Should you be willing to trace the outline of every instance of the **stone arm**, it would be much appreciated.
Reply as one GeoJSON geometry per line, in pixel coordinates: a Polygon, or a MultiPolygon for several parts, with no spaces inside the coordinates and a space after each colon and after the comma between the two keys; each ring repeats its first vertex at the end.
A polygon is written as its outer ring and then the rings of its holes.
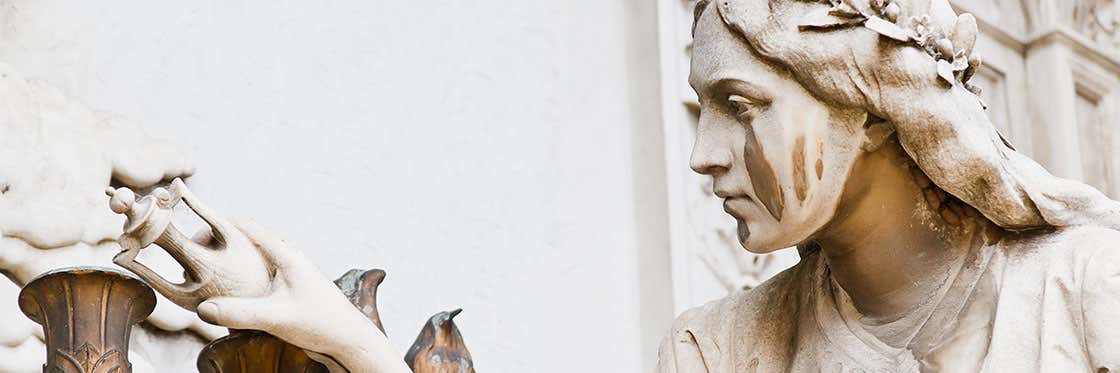
{"type": "Polygon", "coordinates": [[[395,351],[383,333],[342,294],[333,282],[324,277],[311,261],[276,236],[251,223],[233,225],[196,198],[181,180],[175,179],[169,189],[156,188],[151,195],[136,200],[133,192],[125,188],[108,191],[112,210],[128,217],[121,240],[123,250],[113,261],[135,273],[170,300],[188,310],[195,311],[205,321],[232,329],[247,329],[263,331],[310,352],[309,355],[336,371],[383,373],[410,373],[400,354],[395,351]],[[154,271],[135,260],[138,252],[153,243],[164,249],[184,268],[184,283],[170,283],[154,271]],[[170,211],[181,199],[210,226],[209,232],[187,239],[170,221],[170,211]]]}
{"type": "Polygon", "coordinates": [[[214,297],[202,302],[198,307],[198,314],[205,321],[235,329],[251,329],[264,331],[304,349],[330,357],[350,372],[410,372],[401,357],[380,330],[351,304],[332,282],[323,276],[308,259],[278,238],[255,224],[247,223],[237,225],[260,251],[267,262],[276,268],[268,295],[256,297],[214,297]]]}
{"type": "Polygon", "coordinates": [[[1120,371],[1120,328],[1116,328],[1120,323],[1120,251],[1115,247],[1108,246],[1099,248],[1087,262],[1081,291],[1082,295],[1082,310],[1085,347],[1093,371],[1120,371]]]}

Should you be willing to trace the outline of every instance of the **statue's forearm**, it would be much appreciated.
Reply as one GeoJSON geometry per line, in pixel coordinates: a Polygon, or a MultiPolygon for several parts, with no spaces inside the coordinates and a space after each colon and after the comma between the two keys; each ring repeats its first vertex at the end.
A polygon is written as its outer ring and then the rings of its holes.
{"type": "MultiPolygon", "coordinates": [[[[368,318],[357,309],[340,293],[332,282],[316,274],[306,273],[299,280],[301,290],[295,307],[273,307],[287,310],[288,316],[283,323],[260,323],[264,331],[309,351],[325,355],[349,372],[411,373],[401,355],[391,344],[383,332],[368,318]]],[[[332,372],[339,370],[327,363],[332,372]]]]}
{"type": "Polygon", "coordinates": [[[350,372],[410,372],[400,355],[392,347],[384,334],[341,293],[334,283],[324,277],[312,263],[297,250],[289,248],[281,239],[254,224],[234,225],[215,213],[195,197],[181,180],[175,179],[170,190],[159,188],[152,195],[136,200],[134,193],[126,188],[107,191],[113,211],[127,216],[129,221],[121,240],[125,250],[114,258],[115,262],[137,274],[169,299],[188,310],[195,311],[206,321],[233,329],[260,330],[306,350],[328,356],[350,372]],[[188,280],[188,285],[173,284],[134,259],[140,250],[152,243],[164,248],[184,267],[188,280]],[[182,199],[210,226],[211,239],[195,241],[180,233],[170,221],[171,209],[182,199]]]}
{"type": "Polygon", "coordinates": [[[403,373],[411,372],[398,352],[389,343],[386,337],[378,330],[367,322],[368,327],[358,333],[357,329],[350,337],[339,339],[337,349],[329,355],[350,372],[403,373]]]}

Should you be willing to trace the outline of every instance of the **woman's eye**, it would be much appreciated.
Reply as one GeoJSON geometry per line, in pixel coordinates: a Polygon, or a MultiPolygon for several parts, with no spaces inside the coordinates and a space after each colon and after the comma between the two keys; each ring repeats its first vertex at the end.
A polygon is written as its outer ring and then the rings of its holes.
{"type": "Polygon", "coordinates": [[[727,100],[730,107],[738,118],[752,118],[759,106],[755,101],[745,97],[737,95],[730,95],[727,100]]]}

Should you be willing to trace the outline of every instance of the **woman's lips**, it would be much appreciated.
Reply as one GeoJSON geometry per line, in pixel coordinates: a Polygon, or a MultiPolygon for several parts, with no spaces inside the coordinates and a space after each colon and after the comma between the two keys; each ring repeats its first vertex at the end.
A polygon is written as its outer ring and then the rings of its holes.
{"type": "Polygon", "coordinates": [[[750,235],[751,234],[745,218],[734,210],[732,204],[733,202],[742,201],[749,203],[753,203],[753,199],[746,196],[734,197],[725,198],[723,203],[724,211],[734,218],[737,223],[737,237],[740,242],[746,242],[750,235]]]}
{"type": "Polygon", "coordinates": [[[737,234],[739,241],[745,245],[749,238],[751,233],[749,228],[746,223],[741,221],[737,221],[737,234]]]}
{"type": "Polygon", "coordinates": [[[725,212],[729,214],[738,219],[744,218],[733,210],[731,205],[733,202],[742,201],[749,203],[753,202],[753,198],[743,195],[745,196],[740,196],[730,197],[724,198],[723,207],[725,212]]]}

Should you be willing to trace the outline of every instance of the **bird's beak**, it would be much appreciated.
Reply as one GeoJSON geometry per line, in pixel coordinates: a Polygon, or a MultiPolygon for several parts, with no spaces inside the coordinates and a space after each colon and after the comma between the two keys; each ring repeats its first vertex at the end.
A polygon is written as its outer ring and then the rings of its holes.
{"type": "Polygon", "coordinates": [[[460,308],[449,312],[448,320],[450,321],[451,320],[456,316],[462,312],[462,309],[460,308]]]}

